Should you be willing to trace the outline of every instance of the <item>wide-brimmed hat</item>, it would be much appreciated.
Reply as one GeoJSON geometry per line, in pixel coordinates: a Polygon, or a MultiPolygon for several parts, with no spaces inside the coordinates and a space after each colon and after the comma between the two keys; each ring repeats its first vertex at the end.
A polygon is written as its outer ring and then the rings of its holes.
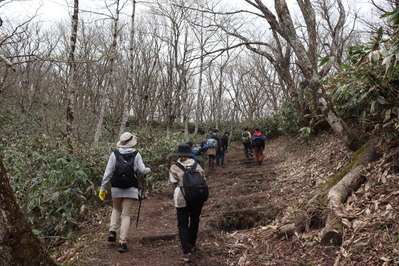
{"type": "Polygon", "coordinates": [[[180,157],[191,157],[193,156],[191,148],[188,144],[180,144],[178,147],[178,151],[176,155],[180,157]]]}
{"type": "Polygon", "coordinates": [[[134,147],[137,143],[137,137],[131,133],[129,132],[124,132],[120,137],[118,144],[117,142],[117,147],[125,148],[129,148],[134,147]]]}

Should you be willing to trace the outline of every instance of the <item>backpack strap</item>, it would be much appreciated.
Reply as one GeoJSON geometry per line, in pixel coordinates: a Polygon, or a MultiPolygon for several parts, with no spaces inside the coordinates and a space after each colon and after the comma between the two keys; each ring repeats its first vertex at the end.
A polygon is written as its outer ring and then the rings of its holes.
{"type": "MultiPolygon", "coordinates": [[[[191,167],[190,169],[186,169],[183,165],[178,162],[176,162],[175,165],[179,167],[185,174],[187,170],[188,171],[193,171],[193,169],[195,169],[194,171],[196,171],[197,167],[197,162],[194,162],[194,163],[191,167]]],[[[179,187],[183,195],[184,198],[186,195],[182,187],[182,186],[179,185],[179,182],[177,182],[177,184],[179,187]]],[[[184,187],[184,184],[183,185],[184,187]]]]}
{"type": "Polygon", "coordinates": [[[191,167],[190,169],[185,168],[183,165],[178,162],[176,162],[175,165],[177,166],[184,172],[188,170],[191,171],[189,170],[193,171],[192,170],[196,171],[197,167],[197,162],[194,162],[194,163],[191,167]]]}
{"type": "MultiPolygon", "coordinates": [[[[125,159],[124,155],[126,155],[121,153],[120,152],[117,148],[114,152],[115,156],[118,157],[123,157],[125,159]]],[[[129,153],[129,156],[130,154],[133,158],[133,166],[134,168],[134,164],[136,156],[138,152],[136,149],[133,153],[129,153]]]]}

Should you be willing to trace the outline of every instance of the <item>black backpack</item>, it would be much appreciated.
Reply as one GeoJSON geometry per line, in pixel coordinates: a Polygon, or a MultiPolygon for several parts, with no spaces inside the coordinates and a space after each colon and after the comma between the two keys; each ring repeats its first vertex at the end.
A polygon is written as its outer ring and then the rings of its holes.
{"type": "Polygon", "coordinates": [[[180,169],[184,171],[183,180],[183,187],[180,188],[185,199],[187,204],[188,205],[207,201],[209,194],[209,190],[207,185],[201,174],[197,170],[197,164],[196,162],[192,165],[191,169],[187,169],[183,167],[180,163],[175,163],[180,169]]]}
{"type": "Polygon", "coordinates": [[[264,140],[262,138],[258,137],[259,138],[256,138],[253,140],[255,148],[256,147],[263,147],[264,143],[264,140]]]}
{"type": "Polygon", "coordinates": [[[115,169],[113,175],[111,179],[111,183],[112,187],[125,188],[135,187],[138,188],[138,182],[136,174],[134,170],[134,161],[137,154],[137,150],[132,153],[125,154],[121,154],[118,150],[114,151],[116,159],[115,169]]]}

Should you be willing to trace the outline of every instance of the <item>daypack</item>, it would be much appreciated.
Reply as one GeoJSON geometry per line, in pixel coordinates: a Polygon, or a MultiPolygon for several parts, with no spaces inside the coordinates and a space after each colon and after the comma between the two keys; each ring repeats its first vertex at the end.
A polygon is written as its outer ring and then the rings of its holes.
{"type": "Polygon", "coordinates": [[[217,148],[218,144],[217,140],[212,138],[211,138],[207,140],[207,144],[208,148],[217,148]]]}
{"type": "Polygon", "coordinates": [[[248,143],[250,142],[249,133],[246,131],[242,133],[242,143],[246,144],[244,143],[248,143]]]}
{"type": "Polygon", "coordinates": [[[184,172],[183,179],[183,187],[180,187],[182,193],[186,201],[187,205],[195,203],[198,203],[207,201],[209,194],[209,190],[205,180],[202,176],[200,172],[197,171],[197,163],[195,162],[191,167],[191,169],[187,169],[183,167],[180,163],[174,163],[184,172]]]}
{"type": "Polygon", "coordinates": [[[135,187],[138,188],[138,182],[134,168],[134,161],[137,154],[137,150],[132,153],[125,154],[121,154],[118,150],[114,151],[116,159],[115,168],[111,182],[112,187],[125,188],[135,187]]]}
{"type": "Polygon", "coordinates": [[[195,144],[194,148],[193,149],[195,153],[195,155],[199,155],[200,153],[201,148],[201,144],[195,144]]]}
{"type": "Polygon", "coordinates": [[[257,147],[263,147],[264,141],[264,139],[260,136],[256,136],[258,137],[254,137],[253,142],[254,146],[257,147]]]}

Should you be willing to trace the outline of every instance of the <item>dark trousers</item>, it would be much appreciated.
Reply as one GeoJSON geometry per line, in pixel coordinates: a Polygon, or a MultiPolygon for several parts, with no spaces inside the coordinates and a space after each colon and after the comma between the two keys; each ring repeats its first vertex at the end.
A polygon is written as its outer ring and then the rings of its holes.
{"type": "Polygon", "coordinates": [[[220,164],[223,165],[224,165],[225,154],[225,150],[224,149],[220,151],[220,164]]]}
{"type": "Polygon", "coordinates": [[[253,150],[254,150],[255,160],[256,164],[261,164],[263,160],[263,154],[264,148],[262,147],[254,147],[253,150]]]}
{"type": "Polygon", "coordinates": [[[210,168],[213,168],[214,167],[215,159],[215,155],[208,155],[208,163],[210,168]]]}
{"type": "Polygon", "coordinates": [[[183,208],[176,208],[177,212],[178,226],[179,232],[179,236],[183,251],[184,255],[185,254],[191,253],[191,246],[196,244],[198,229],[199,228],[200,216],[204,202],[201,203],[193,204],[187,206],[183,208]]]}
{"type": "Polygon", "coordinates": [[[244,151],[246,158],[249,158],[249,153],[252,153],[252,147],[251,142],[247,142],[249,143],[243,143],[244,147],[244,151]]]}
{"type": "Polygon", "coordinates": [[[217,149],[216,154],[216,164],[219,165],[220,163],[221,155],[221,151],[222,153],[221,149],[217,149]]]}

